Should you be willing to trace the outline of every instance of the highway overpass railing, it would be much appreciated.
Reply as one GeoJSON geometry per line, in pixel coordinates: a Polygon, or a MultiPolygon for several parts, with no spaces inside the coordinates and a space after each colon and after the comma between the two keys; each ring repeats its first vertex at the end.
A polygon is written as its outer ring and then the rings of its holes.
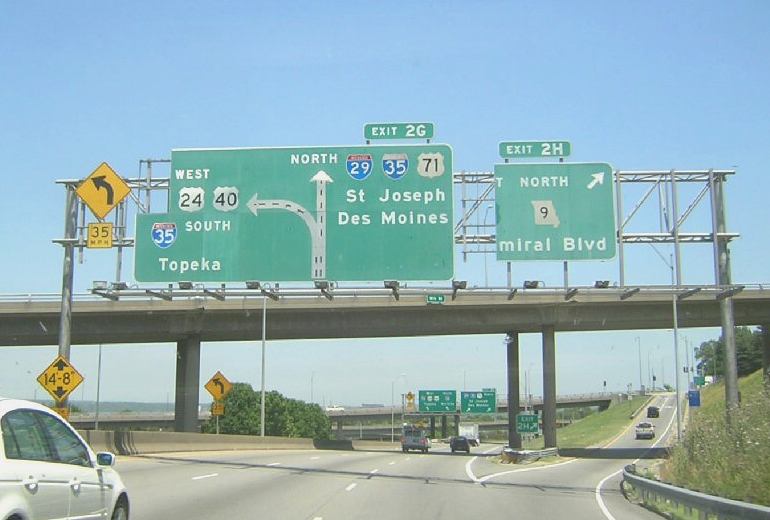
{"type": "Polygon", "coordinates": [[[645,506],[665,513],[672,508],[676,510],[683,508],[686,515],[693,516],[693,511],[697,512],[699,518],[708,519],[714,516],[719,519],[766,520],[770,517],[770,507],[752,504],[714,496],[678,487],[643,477],[636,474],[634,465],[629,465],[624,468],[623,475],[624,484],[630,485],[640,497],[645,506]]]}

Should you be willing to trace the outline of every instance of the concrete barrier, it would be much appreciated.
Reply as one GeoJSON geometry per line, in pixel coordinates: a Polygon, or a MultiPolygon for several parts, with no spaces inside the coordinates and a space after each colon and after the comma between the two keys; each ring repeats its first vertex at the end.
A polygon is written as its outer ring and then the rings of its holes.
{"type": "Polygon", "coordinates": [[[95,451],[108,451],[121,455],[136,455],[140,454],[197,451],[245,450],[265,449],[277,450],[284,449],[314,449],[313,440],[302,438],[266,437],[238,435],[165,432],[93,431],[89,430],[79,432],[95,451]]]}

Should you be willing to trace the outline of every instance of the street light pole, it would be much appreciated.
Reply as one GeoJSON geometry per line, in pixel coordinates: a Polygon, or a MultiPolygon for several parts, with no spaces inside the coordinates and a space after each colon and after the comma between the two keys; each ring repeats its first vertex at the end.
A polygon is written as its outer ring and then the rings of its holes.
{"type": "Polygon", "coordinates": [[[261,368],[261,396],[260,419],[260,436],[265,437],[265,355],[266,333],[266,305],[267,295],[263,293],[262,332],[261,368]]]}
{"type": "Polygon", "coordinates": [[[639,372],[640,390],[640,394],[642,394],[643,381],[642,380],[642,359],[641,354],[640,337],[636,335],[637,346],[638,346],[639,368],[639,372]]]}
{"type": "Polygon", "coordinates": [[[395,415],[394,411],[395,407],[394,396],[394,386],[396,381],[400,378],[405,376],[406,374],[402,373],[397,377],[392,380],[391,385],[391,442],[395,442],[395,415]]]}

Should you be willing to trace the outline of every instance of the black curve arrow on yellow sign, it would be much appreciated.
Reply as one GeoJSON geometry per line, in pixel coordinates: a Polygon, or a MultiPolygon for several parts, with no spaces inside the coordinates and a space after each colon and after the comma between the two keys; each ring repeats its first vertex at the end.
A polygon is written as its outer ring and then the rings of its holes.
{"type": "Polygon", "coordinates": [[[220,379],[218,378],[214,378],[213,380],[212,378],[212,383],[219,386],[220,391],[220,395],[224,394],[225,390],[224,385],[220,379]]]}
{"type": "Polygon", "coordinates": [[[97,176],[92,178],[92,181],[97,191],[103,188],[107,191],[107,205],[112,205],[114,200],[114,191],[112,186],[106,180],[106,176],[97,176]]]}

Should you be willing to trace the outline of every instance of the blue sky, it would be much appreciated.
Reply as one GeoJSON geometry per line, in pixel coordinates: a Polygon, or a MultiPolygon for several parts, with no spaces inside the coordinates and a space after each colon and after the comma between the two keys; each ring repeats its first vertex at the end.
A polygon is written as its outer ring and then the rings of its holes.
{"type": "MultiPolygon", "coordinates": [[[[63,251],[50,241],[63,235],[64,192],[54,180],[84,178],[104,160],[125,177],[136,177],[140,158],[169,158],[171,148],[362,144],[362,124],[375,121],[433,121],[436,126],[436,140],[453,146],[455,170],[492,170],[499,140],[568,139],[574,146],[570,161],[603,161],[621,169],[738,168],[727,184],[728,227],[742,236],[731,245],[734,282],[770,282],[766,263],[768,210],[765,148],[770,129],[768,2],[761,2],[450,2],[192,2],[68,3],[0,1],[0,137],[5,201],[0,207],[0,232],[7,253],[0,258],[1,294],[59,292],[63,251]]],[[[269,343],[268,387],[308,400],[312,375],[315,399],[351,404],[389,401],[392,381],[396,390],[463,386],[504,388],[504,345],[500,336],[269,343]]],[[[563,334],[557,335],[558,389],[561,394],[600,390],[604,379],[613,390],[639,383],[637,336],[641,339],[644,378],[648,356],[658,371],[673,371],[670,331],[622,333],[563,334]]],[[[173,400],[174,345],[105,347],[103,396],[112,400],[173,400]]],[[[55,346],[26,349],[0,348],[0,393],[32,397],[36,389],[34,378],[55,356],[55,346]]],[[[232,380],[259,384],[258,345],[205,344],[202,357],[202,383],[218,369],[232,380]]],[[[669,269],[647,245],[628,248],[627,283],[668,284],[669,269]]],[[[90,250],[76,267],[75,291],[85,292],[94,280],[114,280],[114,255],[90,250]]],[[[684,283],[713,282],[710,245],[683,248],[684,283]]],[[[572,263],[569,279],[575,284],[592,284],[595,279],[618,280],[617,261],[572,263]]],[[[74,346],[71,360],[87,379],[74,397],[95,397],[96,346],[74,346]]],[[[533,278],[560,285],[561,263],[514,264],[514,285],[533,278]]],[[[479,254],[464,263],[457,250],[455,276],[476,285],[484,284],[484,262],[479,254]]],[[[524,336],[522,367],[539,374],[539,336],[524,336]]],[[[487,278],[492,286],[506,285],[505,266],[487,257],[487,278]]],[[[654,231],[659,222],[654,212],[644,211],[634,221],[635,230],[654,231]]],[[[707,214],[698,209],[685,229],[709,232],[707,214]]],[[[683,332],[695,344],[719,334],[714,329],[683,332]]],[[[630,190],[624,203],[629,209],[642,193],[630,190]]],[[[128,258],[123,275],[131,282],[132,262],[128,258]]],[[[695,195],[683,187],[680,205],[695,195]]]]}

